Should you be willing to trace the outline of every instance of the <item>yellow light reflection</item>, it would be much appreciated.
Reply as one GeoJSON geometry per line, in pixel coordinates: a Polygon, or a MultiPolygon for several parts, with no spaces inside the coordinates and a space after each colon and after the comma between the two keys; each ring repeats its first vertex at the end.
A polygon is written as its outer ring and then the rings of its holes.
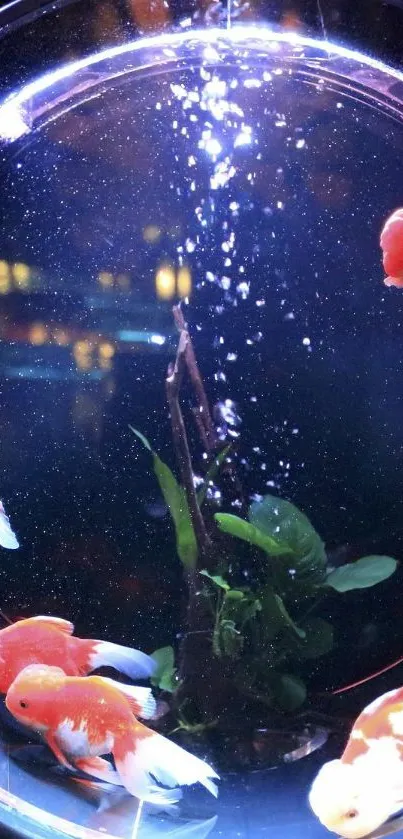
{"type": "Polygon", "coordinates": [[[130,288],[130,277],[127,273],[122,273],[117,276],[116,281],[118,286],[123,290],[129,290],[130,288]]]}
{"type": "Polygon", "coordinates": [[[44,324],[39,322],[35,322],[37,323],[33,323],[29,331],[29,339],[31,344],[37,346],[43,345],[47,339],[47,330],[44,324]]]}
{"type": "Polygon", "coordinates": [[[113,273],[105,271],[101,271],[98,275],[98,281],[101,286],[105,289],[113,287],[114,282],[113,273]]]}
{"type": "Polygon", "coordinates": [[[12,267],[13,278],[15,283],[17,287],[24,290],[29,288],[31,283],[31,270],[29,266],[23,263],[15,263],[12,267]]]}
{"type": "Polygon", "coordinates": [[[161,300],[169,300],[173,298],[175,294],[176,280],[175,270],[170,264],[163,264],[157,270],[155,278],[155,284],[157,297],[161,300]]]}
{"type": "Polygon", "coordinates": [[[61,328],[56,328],[53,333],[53,339],[57,345],[62,346],[68,346],[70,339],[68,331],[61,328]]]}
{"type": "Polygon", "coordinates": [[[183,266],[178,270],[177,281],[177,292],[179,297],[182,298],[189,297],[192,289],[192,278],[190,268],[187,266],[183,266]]]}
{"type": "Polygon", "coordinates": [[[7,261],[3,260],[0,260],[0,294],[7,294],[10,290],[11,285],[10,278],[10,267],[7,261]]]}
{"type": "Polygon", "coordinates": [[[150,244],[156,243],[159,239],[161,235],[161,229],[157,225],[153,224],[149,224],[144,228],[143,233],[143,237],[146,242],[150,244]]]}
{"type": "Polygon", "coordinates": [[[92,362],[92,346],[90,342],[83,340],[78,340],[74,345],[73,350],[73,354],[77,368],[83,371],[87,371],[91,369],[93,365],[92,362]]]}
{"type": "Polygon", "coordinates": [[[103,342],[105,343],[100,344],[98,348],[98,352],[100,359],[109,360],[113,357],[115,353],[115,349],[114,345],[108,342],[103,342]]]}

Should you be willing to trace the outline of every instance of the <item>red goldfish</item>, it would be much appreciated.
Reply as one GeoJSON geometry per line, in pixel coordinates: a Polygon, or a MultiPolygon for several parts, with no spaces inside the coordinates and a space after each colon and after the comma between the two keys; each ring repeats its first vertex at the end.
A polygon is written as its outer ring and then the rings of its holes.
{"type": "Polygon", "coordinates": [[[98,676],[80,677],[67,676],[59,667],[48,667],[39,664],[29,666],[22,670],[9,688],[6,698],[6,706],[18,721],[40,732],[59,761],[70,768],[78,769],[100,779],[122,784],[130,793],[141,800],[167,806],[178,800],[181,792],[172,788],[199,782],[215,796],[217,789],[212,779],[218,777],[214,770],[203,761],[139,722],[134,715],[131,702],[112,681],[98,676]],[[99,756],[111,753],[114,757],[116,773],[108,762],[99,756]],[[170,789],[158,787],[154,778],[159,782],[170,789]]]}
{"type": "Polygon", "coordinates": [[[101,666],[111,666],[134,680],[148,678],[155,671],[155,663],[152,658],[140,651],[105,641],[83,639],[73,636],[74,626],[68,621],[60,618],[47,616],[39,616],[17,621],[0,632],[0,693],[6,693],[10,685],[21,670],[29,664],[39,663],[49,665],[62,665],[65,673],[72,676],[84,675],[101,666]]]}
{"type": "Polygon", "coordinates": [[[387,276],[384,281],[385,285],[390,286],[403,287],[403,208],[399,208],[390,215],[385,223],[380,236],[380,243],[383,253],[383,266],[387,276]]]}
{"type": "Polygon", "coordinates": [[[341,758],[326,763],[320,770],[312,786],[309,796],[310,806],[320,821],[330,830],[347,839],[358,839],[377,829],[391,816],[403,808],[403,687],[386,693],[368,705],[356,720],[341,758]]]}

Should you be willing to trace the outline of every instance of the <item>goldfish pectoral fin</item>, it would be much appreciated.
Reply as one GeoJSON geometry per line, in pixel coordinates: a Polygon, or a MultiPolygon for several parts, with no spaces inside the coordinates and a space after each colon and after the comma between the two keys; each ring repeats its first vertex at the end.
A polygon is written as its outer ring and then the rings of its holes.
{"type": "Polygon", "coordinates": [[[75,767],[70,763],[57,744],[52,734],[48,732],[44,737],[46,743],[53,753],[57,759],[63,766],[72,771],[75,771],[75,767]]]}
{"type": "Polygon", "coordinates": [[[117,771],[113,769],[112,765],[105,759],[98,757],[92,757],[90,758],[81,758],[75,761],[75,767],[81,771],[107,783],[119,786],[124,786],[117,771]]]}

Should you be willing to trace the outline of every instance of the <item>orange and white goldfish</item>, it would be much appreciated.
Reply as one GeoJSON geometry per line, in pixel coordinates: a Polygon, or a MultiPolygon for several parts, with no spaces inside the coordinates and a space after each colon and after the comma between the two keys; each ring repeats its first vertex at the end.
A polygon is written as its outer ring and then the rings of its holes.
{"type": "Polygon", "coordinates": [[[93,670],[103,666],[113,667],[132,679],[144,679],[152,675],[156,667],[154,660],[143,652],[106,641],[83,639],[73,636],[74,625],[68,621],[57,617],[45,616],[37,616],[17,621],[0,631],[0,693],[6,693],[10,685],[21,670],[28,665],[38,663],[57,666],[62,665],[65,673],[71,676],[86,675],[93,670]]]}
{"type": "Polygon", "coordinates": [[[383,253],[383,266],[387,276],[384,281],[386,286],[403,287],[403,208],[399,208],[392,213],[387,219],[381,232],[380,243],[383,253]]]}
{"type": "Polygon", "coordinates": [[[321,768],[310,789],[309,800],[311,808],[322,824],[330,830],[347,839],[360,839],[380,827],[388,819],[403,809],[403,687],[386,693],[367,706],[354,723],[345,749],[340,759],[330,761],[321,768]]]}
{"type": "Polygon", "coordinates": [[[161,805],[170,805],[180,798],[180,790],[174,788],[199,782],[216,797],[217,788],[213,780],[219,777],[208,764],[139,722],[133,713],[130,701],[112,681],[99,676],[79,677],[68,676],[58,667],[47,667],[39,664],[29,666],[20,672],[7,692],[6,706],[18,721],[41,733],[58,760],[65,766],[85,772],[97,778],[122,785],[137,799],[161,805]],[[116,772],[108,762],[99,756],[113,754],[116,772]],[[158,787],[156,781],[169,788],[158,787]]]}

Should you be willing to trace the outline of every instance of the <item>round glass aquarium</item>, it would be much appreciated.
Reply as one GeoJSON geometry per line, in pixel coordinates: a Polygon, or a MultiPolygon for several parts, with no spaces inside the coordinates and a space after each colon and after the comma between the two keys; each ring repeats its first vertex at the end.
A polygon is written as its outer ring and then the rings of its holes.
{"type": "MultiPolygon", "coordinates": [[[[385,286],[379,237],[386,218],[403,203],[403,74],[342,46],[223,14],[220,5],[177,28],[131,39],[124,29],[98,49],[71,43],[65,53],[49,50],[66,3],[51,9],[47,56],[38,55],[41,72],[21,53],[8,61],[0,107],[0,386],[1,446],[0,821],[5,829],[26,836],[195,837],[331,836],[383,835],[400,829],[398,795],[364,831],[351,832],[323,818],[308,792],[323,764],[342,755],[355,719],[368,703],[400,684],[401,610],[403,530],[402,363],[403,298],[401,288],[385,286]]],[[[3,54],[32,38],[36,24],[27,8],[24,31],[4,21],[3,54]]],[[[392,779],[392,764],[384,760],[382,779],[392,779]]],[[[163,5],[156,7],[157,23],[163,25],[163,5]]]]}

